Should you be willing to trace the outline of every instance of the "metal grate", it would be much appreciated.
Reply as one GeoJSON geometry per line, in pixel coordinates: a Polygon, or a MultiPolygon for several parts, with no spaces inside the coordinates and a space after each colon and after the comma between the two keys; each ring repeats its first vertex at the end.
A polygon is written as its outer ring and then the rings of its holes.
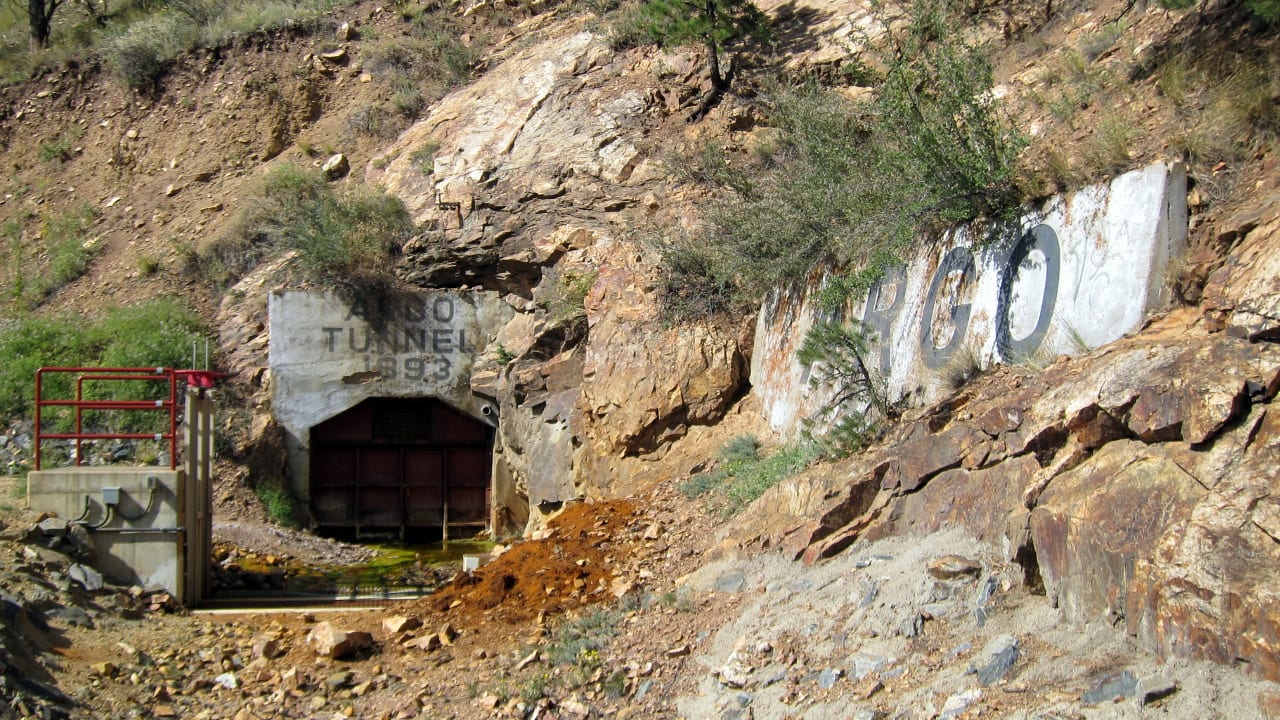
{"type": "Polygon", "coordinates": [[[373,420],[373,436],[377,442],[424,442],[430,439],[431,433],[430,415],[426,413],[401,410],[380,410],[375,412],[373,420]]]}

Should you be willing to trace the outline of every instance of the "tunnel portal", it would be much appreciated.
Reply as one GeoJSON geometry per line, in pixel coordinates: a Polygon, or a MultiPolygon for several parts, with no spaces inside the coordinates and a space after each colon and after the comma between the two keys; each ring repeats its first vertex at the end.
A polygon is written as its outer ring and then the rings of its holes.
{"type": "Polygon", "coordinates": [[[473,535],[488,528],[491,509],[491,474],[494,429],[434,398],[371,398],[311,428],[310,496],[312,512],[320,533],[357,538],[394,537],[432,540],[473,535]]]}

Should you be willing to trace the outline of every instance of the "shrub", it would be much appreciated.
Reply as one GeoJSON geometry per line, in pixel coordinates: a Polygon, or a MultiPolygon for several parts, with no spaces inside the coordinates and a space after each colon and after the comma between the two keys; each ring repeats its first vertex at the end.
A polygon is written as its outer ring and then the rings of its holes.
{"type": "Polygon", "coordinates": [[[396,133],[397,128],[390,115],[384,108],[376,105],[365,105],[354,110],[347,118],[346,125],[348,131],[355,134],[379,138],[384,138],[392,136],[396,133]]]}
{"type": "Polygon", "coordinates": [[[1118,115],[1112,114],[1103,118],[1084,149],[1086,161],[1089,167],[1086,173],[1091,176],[1121,172],[1131,164],[1129,153],[1137,136],[1137,129],[1124,118],[1118,115]]]}
{"type": "Polygon", "coordinates": [[[990,96],[991,69],[981,51],[948,39],[947,16],[933,0],[918,0],[912,7],[910,23],[889,59],[874,101],[856,103],[815,85],[774,87],[765,97],[770,123],[778,130],[776,141],[753,163],[703,151],[701,180],[721,187],[722,199],[708,205],[706,237],[686,247],[673,243],[666,255],[668,307],[697,309],[717,304],[691,302],[678,288],[698,288],[693,297],[707,296],[701,288],[716,289],[731,285],[735,303],[754,303],[768,290],[800,281],[820,261],[852,269],[871,268],[855,283],[838,286],[850,291],[865,288],[878,268],[893,263],[913,238],[940,225],[984,217],[1003,220],[1016,216],[1022,194],[1017,183],[1016,159],[1028,141],[1018,134],[990,96]]]}
{"type": "Polygon", "coordinates": [[[548,302],[548,310],[554,322],[560,325],[575,325],[585,321],[587,315],[585,300],[597,277],[597,272],[593,271],[569,271],[560,276],[554,284],[552,296],[548,302]]]}
{"type": "Polygon", "coordinates": [[[352,287],[386,278],[391,254],[413,233],[413,224],[402,201],[370,187],[359,186],[346,190],[337,190],[317,171],[286,164],[270,172],[230,232],[204,252],[232,278],[250,269],[263,257],[281,251],[297,251],[303,269],[314,279],[352,287]]]}
{"type": "Polygon", "coordinates": [[[261,503],[269,519],[277,524],[291,528],[301,527],[299,516],[301,505],[294,493],[283,485],[283,481],[274,480],[257,484],[254,488],[254,493],[261,503]]]}
{"type": "Polygon", "coordinates": [[[808,441],[802,440],[781,447],[772,454],[749,463],[742,464],[726,485],[724,501],[720,509],[722,514],[728,516],[739,512],[757,499],[773,486],[803,469],[819,456],[818,449],[808,441]]]}
{"type": "Polygon", "coordinates": [[[431,141],[424,144],[417,149],[410,153],[410,159],[415,167],[425,176],[429,177],[433,175],[434,171],[434,157],[440,146],[438,142],[431,141]]]}
{"type": "Polygon", "coordinates": [[[173,59],[184,52],[188,52],[199,44],[198,28],[192,22],[172,13],[161,12],[133,24],[107,42],[106,53],[109,64],[130,89],[145,91],[153,90],[173,59]]]}
{"type": "Polygon", "coordinates": [[[580,665],[594,662],[599,665],[598,653],[615,633],[617,625],[622,619],[621,613],[615,610],[603,608],[594,608],[581,617],[563,624],[557,628],[547,648],[547,659],[554,665],[580,665]]]}
{"type": "Polygon", "coordinates": [[[84,274],[98,249],[97,244],[86,238],[86,231],[91,227],[95,214],[93,207],[87,203],[81,203],[68,212],[48,218],[45,222],[45,241],[49,256],[49,277],[51,289],[76,279],[84,274]]]}
{"type": "Polygon", "coordinates": [[[802,469],[818,457],[818,447],[807,439],[783,446],[770,455],[760,455],[760,441],[752,435],[743,435],[730,439],[717,454],[721,465],[712,471],[700,474],[680,485],[680,490],[690,499],[706,495],[708,505],[725,517],[739,512],[773,486],[802,469]]]}
{"type": "MultiPolygon", "coordinates": [[[[184,367],[188,362],[191,344],[204,336],[205,331],[194,314],[176,300],[162,298],[137,305],[110,309],[98,322],[86,322],[80,317],[27,318],[13,322],[0,331],[0,415],[29,417],[32,410],[35,370],[44,366],[184,367]]],[[[112,397],[144,397],[154,395],[155,387],[140,387],[141,383],[114,387],[121,393],[112,397]]],[[[72,397],[73,392],[66,377],[60,377],[47,390],[50,397],[72,397]]],[[[135,418],[128,418],[126,424],[135,423],[135,418]]],[[[86,394],[91,395],[96,391],[91,387],[86,394]]]]}
{"type": "Polygon", "coordinates": [[[73,142],[71,138],[64,134],[52,140],[40,144],[38,154],[40,159],[47,162],[57,160],[57,161],[64,162],[70,158],[70,152],[73,142]]]}

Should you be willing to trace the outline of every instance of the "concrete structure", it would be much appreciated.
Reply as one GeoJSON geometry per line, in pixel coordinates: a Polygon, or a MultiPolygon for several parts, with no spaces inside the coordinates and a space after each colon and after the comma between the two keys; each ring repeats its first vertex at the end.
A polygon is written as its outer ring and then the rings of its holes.
{"type": "Polygon", "coordinates": [[[205,390],[189,389],[186,394],[184,423],[185,445],[185,469],[150,466],[76,466],[36,471],[29,474],[27,502],[32,510],[54,513],[60,518],[80,521],[87,530],[98,555],[92,564],[108,581],[122,585],[161,585],[186,605],[197,605],[210,590],[212,413],[213,402],[205,390]]]}
{"type": "Polygon", "coordinates": [[[184,596],[186,561],[183,551],[185,530],[181,522],[187,491],[185,471],[155,467],[72,467],[32,472],[29,477],[28,502],[33,510],[55,513],[63,519],[83,518],[98,554],[93,566],[109,581],[123,585],[161,585],[180,597],[184,596]]]}
{"type": "Polygon", "coordinates": [[[454,518],[472,519],[477,506],[486,507],[491,497],[493,428],[497,425],[496,406],[471,390],[471,368],[496,333],[515,312],[494,293],[457,291],[406,293],[382,300],[378,306],[350,305],[332,293],[285,291],[270,295],[270,361],[273,415],[286,430],[291,488],[309,502],[320,525],[336,528],[398,530],[448,524],[450,501],[454,518]]]}
{"type": "MultiPolygon", "coordinates": [[[[925,243],[906,265],[888,272],[861,301],[845,309],[843,317],[861,321],[876,342],[868,360],[891,400],[919,404],[937,399],[946,389],[946,376],[961,363],[985,367],[997,362],[1043,363],[1060,354],[1075,354],[1115,340],[1136,328],[1147,313],[1165,306],[1169,298],[1165,274],[1170,260],[1184,249],[1187,229],[1186,179],[1184,166],[1157,164],[1067,196],[1055,198],[1022,217],[1021,232],[989,245],[980,245],[965,227],[925,243]]],[[[766,301],[758,320],[751,379],[774,429],[791,433],[826,402],[830,392],[809,386],[810,368],[802,367],[795,357],[818,313],[813,297],[824,279],[817,276],[807,287],[776,293],[766,301]]]]}

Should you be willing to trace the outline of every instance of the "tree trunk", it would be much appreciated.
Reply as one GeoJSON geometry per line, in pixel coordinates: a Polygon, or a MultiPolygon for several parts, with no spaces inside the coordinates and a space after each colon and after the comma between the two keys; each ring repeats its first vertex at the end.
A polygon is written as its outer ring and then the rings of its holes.
{"type": "Polygon", "coordinates": [[[36,49],[48,48],[51,31],[51,23],[54,12],[59,4],[58,0],[28,0],[28,15],[31,45],[36,49]]]}
{"type": "Polygon", "coordinates": [[[713,90],[721,92],[725,90],[727,84],[721,71],[718,53],[718,49],[714,39],[708,38],[707,42],[707,46],[709,69],[713,90]]]}
{"type": "Polygon", "coordinates": [[[708,54],[709,71],[714,93],[722,93],[726,88],[727,84],[721,71],[718,50],[718,45],[715,35],[718,20],[716,0],[704,0],[704,15],[708,24],[705,36],[705,40],[708,54]]]}

